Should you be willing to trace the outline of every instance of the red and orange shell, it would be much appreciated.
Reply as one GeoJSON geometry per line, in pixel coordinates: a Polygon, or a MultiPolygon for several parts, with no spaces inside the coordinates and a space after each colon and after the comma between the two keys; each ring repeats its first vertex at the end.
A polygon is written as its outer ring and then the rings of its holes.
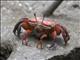
{"type": "Polygon", "coordinates": [[[56,22],[50,19],[44,20],[40,17],[35,18],[37,19],[34,18],[30,19],[30,21],[32,24],[36,24],[37,22],[38,25],[42,25],[47,27],[50,26],[55,26],[56,23],[54,23],[56,22]]]}

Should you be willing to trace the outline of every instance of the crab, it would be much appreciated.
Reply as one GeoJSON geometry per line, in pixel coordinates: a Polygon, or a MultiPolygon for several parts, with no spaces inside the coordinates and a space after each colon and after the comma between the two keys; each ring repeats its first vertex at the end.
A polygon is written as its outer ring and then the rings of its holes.
{"type": "MultiPolygon", "coordinates": [[[[39,48],[43,48],[43,41],[45,37],[46,39],[49,35],[51,37],[53,42],[55,42],[57,36],[61,34],[62,34],[63,40],[64,38],[64,44],[65,42],[64,46],[66,46],[68,41],[70,40],[70,37],[68,32],[66,28],[60,24],[54,21],[55,20],[48,19],[44,20],[44,16],[42,20],[41,17],[36,17],[36,14],[34,14],[35,18],[30,18],[32,19],[26,18],[21,18],[19,22],[16,24],[13,30],[13,33],[22,40],[22,44],[24,44],[28,46],[29,46],[28,41],[30,40],[28,39],[33,31],[36,31],[36,34],[38,41],[36,44],[36,47],[39,48]],[[24,32],[21,32],[22,31],[24,32]]],[[[49,47],[50,49],[53,45],[52,43],[51,46],[49,47]]]]}

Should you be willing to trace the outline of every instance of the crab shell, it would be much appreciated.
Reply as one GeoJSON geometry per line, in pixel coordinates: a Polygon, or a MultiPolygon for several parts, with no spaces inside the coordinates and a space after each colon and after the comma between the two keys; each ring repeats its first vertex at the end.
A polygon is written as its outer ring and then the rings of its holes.
{"type": "Polygon", "coordinates": [[[34,18],[30,19],[30,24],[34,24],[32,25],[36,24],[42,26],[42,27],[50,29],[50,28],[55,26],[56,22],[50,19],[44,20],[43,21],[41,17],[37,17],[36,19],[34,18]]]}

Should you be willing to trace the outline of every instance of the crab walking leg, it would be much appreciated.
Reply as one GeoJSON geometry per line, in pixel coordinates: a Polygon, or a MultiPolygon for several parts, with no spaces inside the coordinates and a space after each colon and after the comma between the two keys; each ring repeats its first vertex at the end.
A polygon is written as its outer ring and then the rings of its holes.
{"type": "Polygon", "coordinates": [[[55,31],[54,30],[51,34],[52,40],[53,40],[52,44],[49,48],[53,47],[55,43],[55,40],[57,36],[57,32],[55,31]]]}
{"type": "Polygon", "coordinates": [[[29,39],[28,39],[31,33],[31,31],[29,30],[25,30],[27,31],[23,32],[22,36],[21,40],[22,38],[22,44],[27,45],[28,47],[28,43],[29,39]]]}
{"type": "Polygon", "coordinates": [[[63,40],[64,38],[65,46],[66,46],[68,41],[70,38],[69,34],[68,34],[67,30],[63,32],[62,31],[63,40]]]}
{"type": "Polygon", "coordinates": [[[67,43],[66,34],[64,33],[62,33],[62,34],[65,44],[64,44],[66,47],[67,43]]]}

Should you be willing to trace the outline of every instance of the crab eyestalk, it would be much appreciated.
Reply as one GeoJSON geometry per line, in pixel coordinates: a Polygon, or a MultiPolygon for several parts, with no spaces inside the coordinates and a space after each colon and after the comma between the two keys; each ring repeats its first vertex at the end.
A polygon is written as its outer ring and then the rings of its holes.
{"type": "Polygon", "coordinates": [[[43,15],[43,18],[41,23],[43,23],[45,15],[43,15]]]}
{"type": "Polygon", "coordinates": [[[37,23],[38,23],[36,15],[36,13],[34,13],[35,18],[37,23]]]}

